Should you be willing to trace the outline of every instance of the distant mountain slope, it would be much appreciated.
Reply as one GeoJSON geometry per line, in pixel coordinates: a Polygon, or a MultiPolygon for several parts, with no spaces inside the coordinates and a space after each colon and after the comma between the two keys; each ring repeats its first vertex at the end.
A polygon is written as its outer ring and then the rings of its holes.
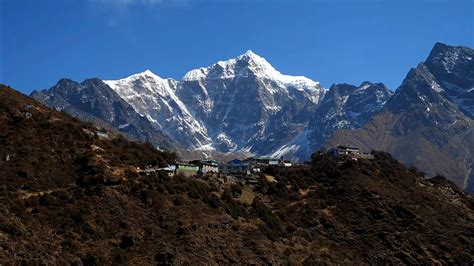
{"type": "Polygon", "coordinates": [[[425,63],[430,72],[432,73],[443,86],[444,92],[452,101],[456,103],[461,110],[472,119],[474,119],[474,68],[473,51],[471,48],[459,46],[456,47],[438,43],[434,47],[425,63]]]}
{"type": "Polygon", "coordinates": [[[88,79],[81,83],[66,79],[61,79],[57,84],[48,90],[36,91],[32,92],[31,97],[51,107],[68,113],[85,121],[90,121],[110,128],[114,128],[132,138],[141,141],[146,141],[163,148],[176,148],[176,143],[173,143],[169,138],[153,127],[151,123],[145,118],[139,115],[131,106],[99,79],[88,79]]]}
{"type": "Polygon", "coordinates": [[[313,152],[322,147],[326,140],[335,134],[338,130],[359,128],[375,114],[380,111],[389,98],[393,94],[383,83],[373,83],[365,81],[358,87],[347,84],[335,84],[331,87],[317,107],[307,127],[302,133],[271,155],[277,157],[284,156],[288,158],[294,157],[305,161],[313,152]]]}
{"type": "Polygon", "coordinates": [[[470,264],[474,259],[472,249],[474,241],[474,199],[440,176],[426,181],[421,173],[405,167],[385,153],[375,152],[373,160],[340,161],[325,155],[315,155],[309,164],[292,167],[269,167],[256,177],[259,187],[253,190],[248,186],[211,176],[186,178],[182,176],[171,177],[162,173],[138,174],[135,167],[164,166],[176,160],[172,154],[158,151],[150,145],[128,141],[120,135],[112,135],[107,140],[94,135],[95,126],[49,108],[7,87],[0,85],[0,250],[0,264],[102,265],[107,264],[145,265],[203,264],[345,264],[470,264]]]}
{"type": "Polygon", "coordinates": [[[474,50],[466,47],[455,47],[437,43],[430,54],[426,61],[410,71],[400,87],[387,103],[383,110],[361,129],[340,132],[328,142],[327,147],[340,143],[357,145],[369,150],[372,149],[388,151],[405,163],[417,167],[431,175],[438,173],[450,177],[453,182],[470,192],[474,192],[474,172],[472,168],[474,164],[474,138],[472,114],[472,105],[474,86],[474,50]]]}

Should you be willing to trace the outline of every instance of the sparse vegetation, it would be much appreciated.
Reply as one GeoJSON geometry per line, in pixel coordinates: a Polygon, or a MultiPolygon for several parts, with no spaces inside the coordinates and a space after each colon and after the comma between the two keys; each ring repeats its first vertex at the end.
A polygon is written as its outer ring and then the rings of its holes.
{"type": "Polygon", "coordinates": [[[292,167],[271,167],[264,169],[259,178],[260,186],[252,191],[252,203],[241,200],[241,196],[250,191],[239,184],[214,184],[208,176],[202,179],[180,176],[170,177],[160,172],[142,176],[134,171],[135,167],[150,165],[164,166],[176,159],[174,154],[156,151],[150,145],[131,142],[124,138],[99,139],[84,133],[84,128],[94,131],[93,125],[82,123],[64,114],[53,111],[10,89],[0,87],[0,160],[5,152],[11,154],[11,161],[1,160],[0,211],[0,263],[31,263],[100,265],[105,264],[194,264],[198,262],[213,264],[290,264],[341,263],[405,264],[432,263],[460,264],[473,262],[474,225],[474,201],[441,175],[427,180],[414,168],[407,169],[386,153],[373,152],[375,159],[341,162],[323,154],[315,154],[309,164],[292,167]],[[33,103],[32,117],[27,122],[14,115],[27,103],[33,103]],[[92,151],[91,144],[100,147],[103,151],[92,151]],[[277,182],[267,179],[271,175],[277,182]]]}

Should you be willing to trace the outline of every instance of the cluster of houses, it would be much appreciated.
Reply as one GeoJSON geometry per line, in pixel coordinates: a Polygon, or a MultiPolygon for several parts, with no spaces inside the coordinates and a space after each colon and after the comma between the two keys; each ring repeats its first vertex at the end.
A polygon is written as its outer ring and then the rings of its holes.
{"type": "MultiPolygon", "coordinates": [[[[251,157],[243,160],[234,159],[225,163],[221,163],[216,160],[207,159],[205,160],[195,160],[187,162],[179,162],[164,168],[151,167],[143,170],[137,169],[143,173],[148,173],[160,171],[168,173],[169,176],[173,176],[179,174],[186,176],[202,175],[209,174],[218,174],[222,176],[234,176],[249,177],[257,175],[261,170],[261,168],[268,166],[276,166],[291,167],[293,163],[280,159],[268,157],[251,157]]],[[[349,159],[356,161],[359,159],[372,159],[373,155],[368,153],[364,153],[359,150],[359,148],[339,145],[328,150],[326,153],[336,158],[349,159]]]]}
{"type": "Polygon", "coordinates": [[[261,168],[266,166],[277,165],[288,167],[292,166],[291,162],[268,157],[252,157],[244,160],[234,159],[225,163],[220,163],[215,160],[194,160],[186,163],[182,162],[176,163],[164,168],[150,168],[140,171],[143,172],[149,172],[162,171],[166,172],[171,176],[177,174],[181,174],[186,176],[201,175],[209,173],[218,173],[222,175],[247,176],[259,173],[261,168]]]}

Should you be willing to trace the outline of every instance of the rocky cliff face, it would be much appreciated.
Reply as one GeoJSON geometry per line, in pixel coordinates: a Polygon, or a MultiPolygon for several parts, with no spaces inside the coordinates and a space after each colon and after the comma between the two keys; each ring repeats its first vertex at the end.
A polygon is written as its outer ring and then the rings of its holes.
{"type": "Polygon", "coordinates": [[[468,116],[472,119],[474,116],[474,69],[473,50],[467,47],[457,47],[445,45],[446,44],[437,43],[434,47],[425,63],[426,66],[429,70],[443,86],[444,93],[468,116]]]}
{"type": "Polygon", "coordinates": [[[213,143],[213,147],[222,151],[247,150],[260,154],[266,154],[284,144],[294,136],[301,132],[308,123],[317,105],[324,95],[325,91],[318,83],[304,77],[286,76],[276,70],[263,58],[250,51],[246,53],[236,58],[225,61],[221,61],[210,67],[193,70],[186,74],[178,89],[178,95],[188,107],[192,109],[197,119],[205,124],[213,143]]]}
{"type": "Polygon", "coordinates": [[[369,149],[386,150],[407,164],[413,165],[432,175],[438,173],[448,176],[458,185],[472,192],[474,188],[472,168],[473,164],[474,138],[471,104],[474,87],[474,65],[472,61],[474,50],[464,47],[456,47],[440,44],[436,44],[426,61],[410,71],[405,79],[394,95],[390,98],[383,110],[361,129],[341,132],[328,142],[328,146],[338,143],[355,144],[369,149]]]}
{"type": "Polygon", "coordinates": [[[359,87],[347,84],[336,84],[331,87],[317,107],[315,112],[312,117],[308,126],[303,132],[279,150],[272,155],[277,157],[282,156],[289,158],[307,159],[316,150],[321,148],[328,138],[334,135],[338,130],[359,128],[376,113],[378,113],[393,93],[382,83],[377,83],[363,82],[359,87]]]}
{"type": "Polygon", "coordinates": [[[176,144],[172,142],[169,138],[153,127],[149,120],[139,115],[131,106],[99,79],[88,79],[81,83],[66,79],[61,79],[57,84],[48,90],[39,91],[35,91],[30,95],[35,99],[58,110],[66,112],[85,121],[89,121],[110,128],[114,128],[132,138],[138,140],[149,142],[157,146],[164,148],[176,148],[176,144]]]}

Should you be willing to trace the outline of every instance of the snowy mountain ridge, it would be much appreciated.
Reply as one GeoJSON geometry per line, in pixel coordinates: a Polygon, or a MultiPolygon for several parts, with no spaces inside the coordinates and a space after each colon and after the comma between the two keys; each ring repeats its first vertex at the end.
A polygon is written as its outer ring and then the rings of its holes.
{"type": "Polygon", "coordinates": [[[248,75],[247,69],[251,71],[257,77],[276,81],[285,85],[292,85],[299,89],[312,88],[319,85],[319,82],[315,81],[303,76],[296,76],[284,75],[277,70],[264,58],[256,54],[249,49],[246,53],[235,58],[224,61],[220,61],[211,66],[192,70],[185,74],[182,80],[191,81],[201,80],[206,78],[217,79],[232,79],[234,78],[248,75]],[[213,71],[220,68],[224,70],[221,75],[213,76],[214,75],[208,76],[213,71]],[[239,68],[237,65],[241,61],[248,62],[246,69],[239,68]]]}
{"type": "Polygon", "coordinates": [[[173,79],[163,79],[149,70],[118,80],[105,80],[103,81],[134,108],[136,112],[145,117],[156,126],[155,127],[171,137],[177,134],[180,136],[180,142],[191,148],[197,148],[203,145],[209,144],[205,127],[195,119],[186,106],[176,95],[176,90],[179,83],[173,79]],[[184,141],[187,138],[192,138],[192,142],[184,141]]]}
{"type": "MultiPolygon", "coordinates": [[[[264,139],[268,135],[270,120],[279,120],[284,114],[285,108],[294,110],[297,115],[305,108],[314,108],[322,98],[327,90],[321,87],[319,83],[303,76],[292,76],[282,74],[263,58],[249,50],[245,53],[235,58],[224,61],[220,61],[208,67],[204,67],[192,70],[186,73],[182,80],[166,79],[160,77],[149,70],[118,80],[103,80],[111,88],[135,109],[137,113],[148,119],[158,129],[162,131],[176,141],[191,149],[202,150],[214,150],[225,151],[248,150],[259,153],[254,147],[254,142],[264,139]],[[235,112],[245,113],[241,116],[242,124],[236,125],[235,112]],[[241,101],[249,103],[248,110],[255,109],[250,114],[240,110],[245,104],[241,101]],[[239,100],[243,95],[249,95],[251,99],[239,100]],[[250,119],[256,115],[259,119],[250,119]]],[[[310,114],[304,120],[294,124],[291,118],[287,125],[287,135],[297,135],[309,122],[310,114]]],[[[274,143],[269,145],[276,148],[284,144],[274,143]]]]}

